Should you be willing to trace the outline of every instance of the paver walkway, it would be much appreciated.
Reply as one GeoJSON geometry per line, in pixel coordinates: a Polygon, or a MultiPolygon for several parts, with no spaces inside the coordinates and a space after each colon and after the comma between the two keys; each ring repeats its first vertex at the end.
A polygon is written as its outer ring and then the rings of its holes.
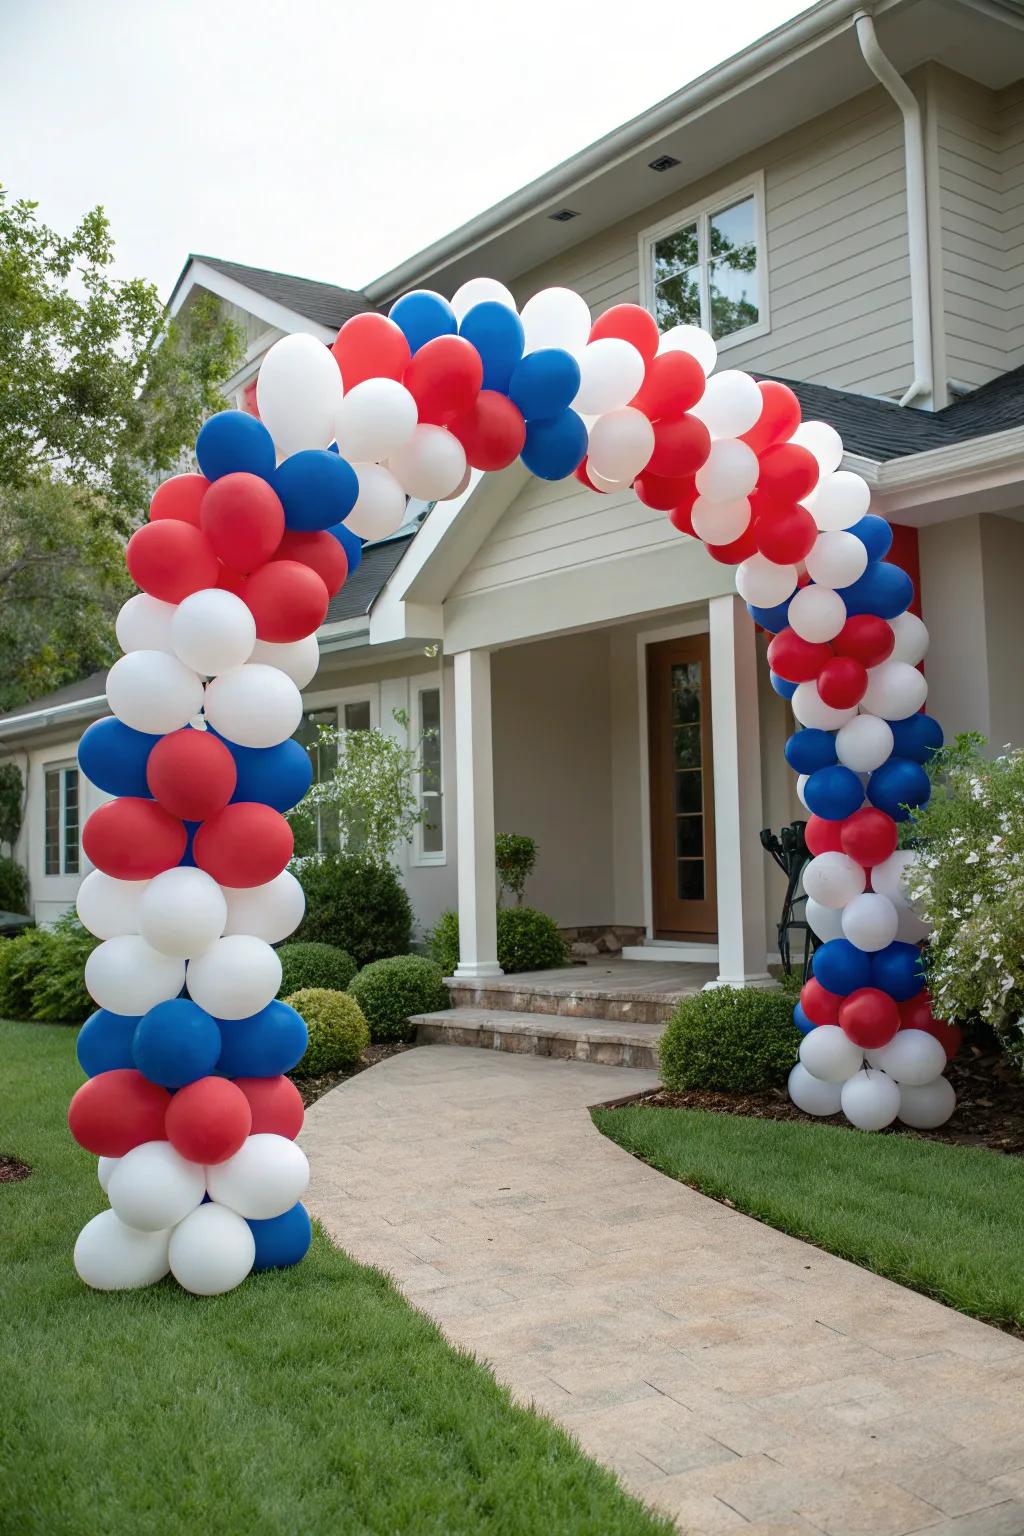
{"type": "Polygon", "coordinates": [[[1021,1536],[1024,1531],[1024,1343],[733,1212],[635,1161],[594,1129],[586,1106],[647,1088],[655,1077],[642,1071],[430,1045],[388,1060],[329,1093],[310,1109],[302,1139],[313,1166],[311,1205],[338,1242],[357,1259],[387,1269],[412,1302],[437,1320],[452,1341],[478,1353],[519,1398],[560,1419],[590,1453],[615,1468],[631,1490],[673,1514],[682,1530],[706,1536],[735,1531],[748,1536],[906,1536],[1021,1536]]]}

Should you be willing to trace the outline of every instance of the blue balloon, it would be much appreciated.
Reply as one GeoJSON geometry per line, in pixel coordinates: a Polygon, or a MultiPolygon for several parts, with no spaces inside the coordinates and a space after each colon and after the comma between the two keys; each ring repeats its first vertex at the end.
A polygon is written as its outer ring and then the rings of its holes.
{"type": "Polygon", "coordinates": [[[84,1023],[77,1037],[76,1050],[79,1063],[83,1071],[90,1078],[106,1071],[132,1068],[134,1064],[132,1053],[132,1041],[139,1017],[123,1016],[101,1009],[92,1014],[84,1023]]]}
{"type": "Polygon", "coordinates": [[[505,305],[492,301],[486,301],[472,307],[464,316],[459,327],[459,334],[471,343],[480,355],[483,366],[483,388],[507,394],[512,375],[523,354],[524,330],[518,315],[505,305]]]}
{"type": "Polygon", "coordinates": [[[259,802],[283,813],[290,810],[301,801],[310,788],[313,770],[311,759],[302,746],[292,738],[270,748],[252,748],[225,741],[235,760],[237,772],[236,788],[231,798],[232,802],[259,802]]]}
{"type": "Polygon", "coordinates": [[[837,756],[834,733],[816,728],[805,728],[799,730],[788,738],[784,751],[787,762],[795,773],[809,775],[837,763],[837,756]]]}
{"type": "Polygon", "coordinates": [[[248,1223],[255,1239],[256,1250],[253,1272],[279,1267],[288,1267],[298,1263],[309,1249],[312,1238],[311,1221],[305,1207],[299,1203],[279,1216],[263,1220],[249,1219],[248,1223]]]}
{"type": "Polygon", "coordinates": [[[839,589],[849,615],[873,614],[886,619],[894,618],[906,610],[913,598],[913,584],[909,575],[896,565],[884,562],[871,562],[859,580],[847,587],[839,589]]]}
{"type": "Polygon", "coordinates": [[[221,1052],[217,1067],[218,1072],[229,1077],[274,1077],[286,1073],[300,1061],[307,1047],[308,1035],[305,1023],[295,1009],[275,999],[257,1014],[241,1020],[218,1020],[221,1042],[221,1052]]]}
{"type": "Polygon", "coordinates": [[[539,478],[551,481],[558,481],[573,473],[586,455],[588,440],[587,429],[581,417],[570,408],[554,419],[530,422],[527,426],[525,443],[521,456],[522,462],[529,471],[539,478]]]}
{"type": "Polygon", "coordinates": [[[870,985],[888,994],[898,1003],[906,1001],[915,996],[925,985],[925,979],[921,953],[915,945],[899,941],[894,941],[871,957],[871,976],[870,985]]]}
{"type": "Polygon", "coordinates": [[[938,721],[926,713],[917,713],[907,718],[889,722],[894,738],[893,755],[919,763],[926,763],[934,752],[943,746],[944,733],[938,721]]]}
{"type": "Polygon", "coordinates": [[[791,598],[773,607],[760,607],[750,604],[746,604],[748,611],[756,623],[766,630],[774,634],[778,633],[788,625],[788,612],[791,598]]]}
{"type": "Polygon", "coordinates": [[[871,984],[871,956],[866,952],[857,948],[845,938],[837,938],[824,943],[815,952],[813,960],[813,973],[815,978],[824,989],[837,995],[843,996],[871,984]]]}
{"type": "Polygon", "coordinates": [[[202,473],[211,481],[233,472],[247,472],[269,481],[274,474],[276,454],[271,434],[259,419],[241,410],[225,410],[207,419],[200,430],[196,442],[196,456],[202,473]]]}
{"type": "Polygon", "coordinates": [[[794,1007],[793,1014],[793,1021],[796,1027],[803,1036],[809,1033],[817,1026],[807,1016],[803,1009],[802,1005],[798,1002],[794,1007]]]}
{"type": "Polygon", "coordinates": [[[869,561],[881,561],[891,548],[893,540],[892,530],[886,519],[874,514],[867,514],[848,530],[864,544],[867,550],[869,561]]]}
{"type": "Polygon", "coordinates": [[[559,348],[543,348],[528,354],[516,366],[508,386],[509,397],[527,421],[552,419],[568,408],[578,392],[581,378],[578,361],[569,353],[559,348]]]}
{"type": "Polygon", "coordinates": [[[352,511],[359,493],[357,475],[346,459],[325,450],[311,449],[298,452],[285,459],[275,471],[271,483],[284,508],[286,527],[299,531],[322,531],[340,522],[352,511]]]}
{"type": "Polygon", "coordinates": [[[184,822],[187,835],[186,847],[179,861],[179,866],[196,867],[193,849],[195,836],[201,824],[200,822],[191,822],[184,822]]]}
{"type": "Polygon", "coordinates": [[[847,767],[839,764],[820,768],[811,773],[804,786],[803,796],[806,806],[813,814],[828,820],[843,820],[860,808],[864,798],[863,786],[857,775],[847,767]]]}
{"type": "Polygon", "coordinates": [[[132,1056],[135,1067],[150,1081],[171,1090],[176,1090],[213,1073],[221,1053],[220,1031],[214,1019],[189,998],[178,997],[155,1006],[139,1019],[132,1045],[132,1056]]]}
{"type": "Polygon", "coordinates": [[[798,685],[794,682],[784,679],[774,672],[770,671],[769,678],[772,689],[780,696],[787,700],[792,699],[798,685]]]}
{"type": "Polygon", "coordinates": [[[458,333],[458,326],[454,312],[446,300],[438,294],[425,290],[415,290],[398,299],[389,311],[389,317],[401,330],[409,343],[410,351],[414,353],[427,342],[439,336],[458,333]]]}
{"type": "Polygon", "coordinates": [[[341,543],[345,551],[348,562],[348,574],[350,577],[362,561],[363,542],[360,538],[342,523],[337,523],[326,530],[341,543]]]}
{"type": "Polygon", "coordinates": [[[893,755],[869,776],[867,788],[867,798],[872,805],[885,812],[897,822],[908,820],[909,814],[907,807],[915,808],[927,804],[931,791],[931,784],[925,769],[914,761],[893,755]]]}
{"type": "Polygon", "coordinates": [[[89,726],[79,742],[77,755],[79,766],[87,778],[100,789],[111,795],[152,798],[146,779],[146,766],[150,752],[161,736],[140,732],[127,726],[114,716],[96,721],[89,726]]]}

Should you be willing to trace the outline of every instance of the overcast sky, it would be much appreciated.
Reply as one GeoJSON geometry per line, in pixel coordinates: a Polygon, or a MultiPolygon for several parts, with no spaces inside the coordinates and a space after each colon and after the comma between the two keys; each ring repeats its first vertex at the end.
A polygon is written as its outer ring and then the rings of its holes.
{"type": "Polygon", "coordinates": [[[672,4],[551,0],[434,0],[375,0],[0,0],[0,180],[13,194],[38,200],[41,217],[64,232],[96,202],[108,210],[118,246],[118,275],[149,277],[166,297],[189,250],[359,287],[807,7],[787,0],[677,0],[672,4]]]}

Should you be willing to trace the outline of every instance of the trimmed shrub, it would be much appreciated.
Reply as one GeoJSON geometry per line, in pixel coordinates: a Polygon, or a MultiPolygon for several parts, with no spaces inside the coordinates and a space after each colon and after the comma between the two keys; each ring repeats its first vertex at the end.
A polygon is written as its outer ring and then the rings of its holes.
{"type": "Polygon", "coordinates": [[[328,943],[292,941],[280,945],[277,952],[282,965],[282,983],[277,996],[282,997],[302,989],[325,989],[345,992],[357,969],[356,962],[346,951],[328,943]]]}
{"type": "MultiPolygon", "coordinates": [[[[503,971],[509,973],[555,968],[568,963],[568,949],[553,919],[530,907],[498,908],[497,917],[497,959],[503,971]]],[[[428,937],[431,956],[444,975],[452,975],[459,958],[459,937],[458,916],[456,912],[446,912],[428,937]]]]}
{"type": "Polygon", "coordinates": [[[296,934],[296,939],[334,944],[348,952],[360,967],[378,959],[405,953],[409,947],[412,925],[412,908],[394,869],[371,864],[355,855],[337,854],[302,861],[295,870],[306,896],[306,914],[296,934]]]}
{"type": "Polygon", "coordinates": [[[301,1015],[308,1028],[308,1048],[290,1075],[298,1077],[310,1077],[333,1071],[343,1071],[355,1066],[370,1042],[370,1032],[362,1011],[354,998],[342,991],[323,988],[303,988],[289,995],[284,1001],[301,1015]]]}
{"type": "Polygon", "coordinates": [[[732,988],[723,986],[682,998],[660,1039],[659,1050],[662,1080],[666,1089],[677,1092],[699,1089],[727,1092],[752,1092],[783,1085],[797,1059],[800,1036],[792,1020],[793,996],[784,989],[732,988]]]}
{"type": "Polygon", "coordinates": [[[412,1032],[408,1021],[411,1014],[448,1009],[450,1000],[444,985],[440,968],[432,959],[410,954],[376,961],[361,970],[349,986],[349,993],[357,1000],[369,1025],[372,1041],[382,1043],[409,1040],[412,1032]]]}
{"type": "Polygon", "coordinates": [[[83,976],[85,960],[99,942],[70,913],[48,929],[32,929],[0,945],[0,1014],[10,1018],[48,1022],[81,1023],[96,1007],[85,989],[83,976]]]}
{"type": "Polygon", "coordinates": [[[22,915],[29,913],[27,872],[12,857],[0,856],[0,911],[22,915]]]}
{"type": "Polygon", "coordinates": [[[459,962],[459,931],[458,914],[454,911],[447,911],[441,916],[436,925],[426,936],[426,941],[431,957],[440,970],[443,976],[452,976],[459,962]]]}

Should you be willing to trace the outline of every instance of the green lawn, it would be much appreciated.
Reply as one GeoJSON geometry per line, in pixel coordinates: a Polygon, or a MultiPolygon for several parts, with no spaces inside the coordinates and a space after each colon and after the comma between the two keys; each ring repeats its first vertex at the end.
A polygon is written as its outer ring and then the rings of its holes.
{"type": "Polygon", "coordinates": [[[628,1151],[667,1174],[711,1196],[727,1199],[743,1212],[986,1321],[1024,1328],[1024,1166],[1020,1160],[997,1153],[896,1136],[879,1136],[810,1123],[769,1121],[706,1111],[629,1107],[593,1112],[598,1128],[628,1151]]]}
{"type": "Polygon", "coordinates": [[[67,1100],[80,1081],[71,1028],[0,1022],[0,1149],[32,1165],[32,1177],[0,1186],[0,1379],[4,1385],[0,1423],[0,1529],[23,1536],[123,1532],[136,1536],[296,1536],[413,1533],[417,1536],[620,1533],[624,1536],[664,1536],[672,1529],[624,1494],[610,1473],[586,1459],[552,1423],[515,1407],[486,1370],[447,1346],[434,1326],[407,1306],[381,1274],[354,1264],[318,1233],[308,1259],[294,1270],[256,1275],[231,1294],[206,1300],[187,1296],[170,1280],[146,1291],[110,1294],[90,1292],[76,1279],[71,1258],[76,1232],[104,1203],[95,1178],[95,1159],[73,1145],[64,1122],[67,1100]]]}

